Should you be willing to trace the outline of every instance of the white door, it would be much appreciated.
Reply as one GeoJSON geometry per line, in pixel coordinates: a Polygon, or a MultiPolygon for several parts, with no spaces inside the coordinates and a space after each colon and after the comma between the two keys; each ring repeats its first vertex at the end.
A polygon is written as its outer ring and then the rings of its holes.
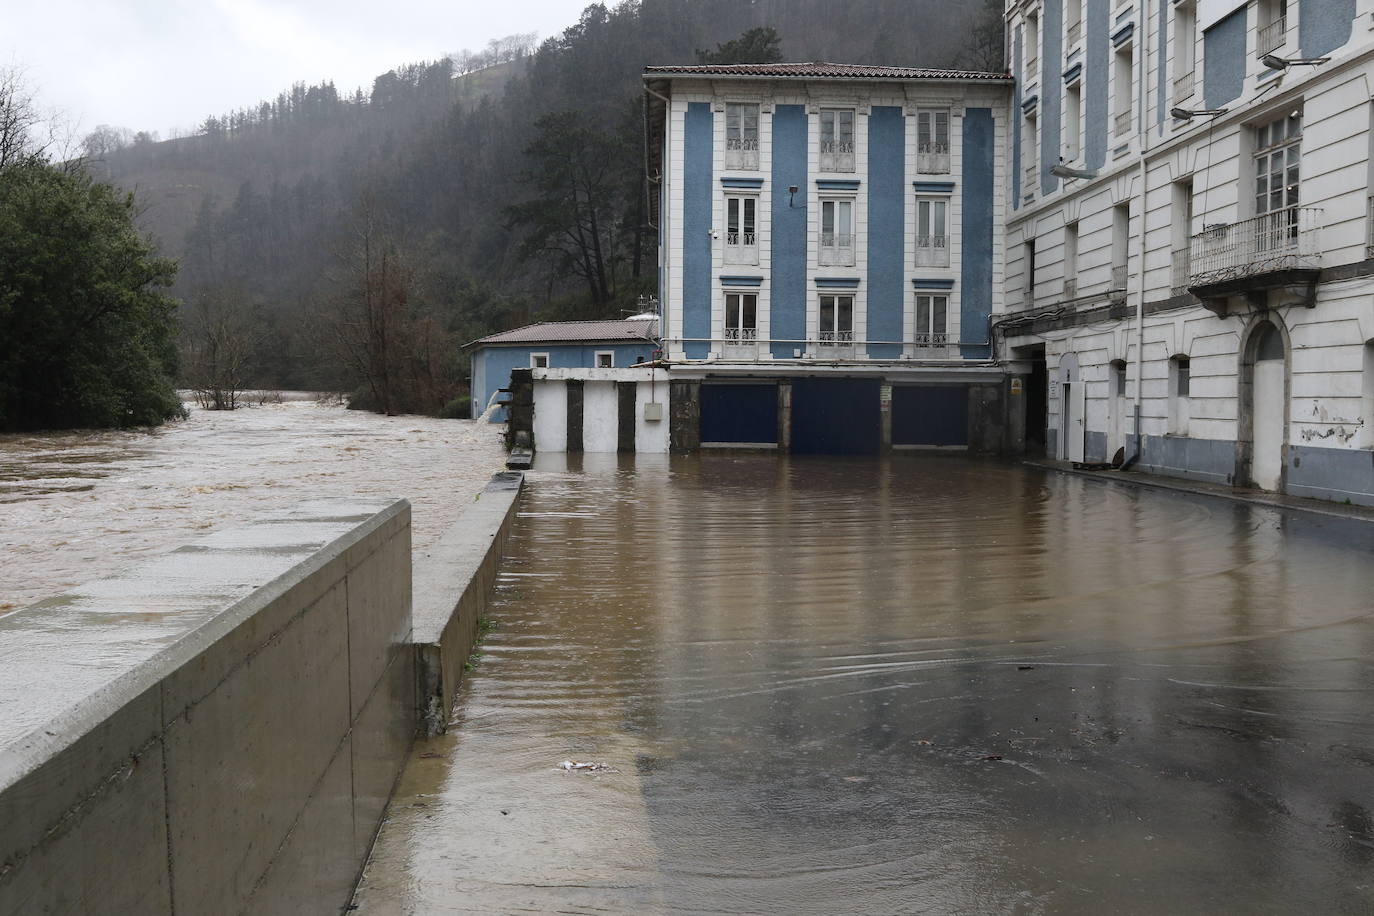
{"type": "Polygon", "coordinates": [[[1278,491],[1281,477],[1284,417],[1284,359],[1258,359],[1254,366],[1253,405],[1253,431],[1252,478],[1257,486],[1266,490],[1278,491]]]}
{"type": "Polygon", "coordinates": [[[1065,455],[1068,461],[1084,462],[1085,450],[1085,428],[1086,386],[1080,381],[1073,383],[1067,383],[1062,386],[1065,407],[1064,414],[1067,419],[1064,432],[1065,438],[1065,455]]]}

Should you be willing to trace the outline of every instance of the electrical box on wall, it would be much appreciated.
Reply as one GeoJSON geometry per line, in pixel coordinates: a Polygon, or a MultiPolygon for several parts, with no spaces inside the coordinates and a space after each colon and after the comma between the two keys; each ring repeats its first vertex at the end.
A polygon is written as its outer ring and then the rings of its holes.
{"type": "Polygon", "coordinates": [[[643,418],[647,422],[661,421],[663,413],[663,405],[658,402],[648,402],[644,404],[644,414],[643,418]]]}

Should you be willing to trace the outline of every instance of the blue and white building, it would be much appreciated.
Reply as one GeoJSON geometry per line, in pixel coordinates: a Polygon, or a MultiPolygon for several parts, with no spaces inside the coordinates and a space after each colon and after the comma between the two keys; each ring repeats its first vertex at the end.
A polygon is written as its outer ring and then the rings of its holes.
{"type": "Polygon", "coordinates": [[[652,209],[658,230],[663,348],[674,379],[699,383],[700,444],[864,453],[908,446],[1000,449],[1005,431],[1007,375],[994,358],[989,324],[1003,311],[1003,258],[1012,81],[1006,74],[808,63],[648,67],[645,74],[652,209]]]}
{"type": "Polygon", "coordinates": [[[1013,368],[1032,379],[1027,435],[1041,434],[1050,456],[1101,461],[1118,452],[1154,472],[1374,505],[1374,207],[1374,0],[1009,0],[1006,7],[1012,69],[1017,79],[1009,134],[1010,194],[1005,237],[1007,315],[997,326],[1013,368]]]}
{"type": "MultiPolygon", "coordinates": [[[[652,361],[658,350],[656,318],[637,315],[631,319],[551,322],[536,323],[485,337],[467,344],[464,349],[470,350],[471,369],[472,417],[480,417],[497,394],[509,385],[512,369],[612,369],[628,367],[652,361]]],[[[506,421],[505,408],[492,412],[491,422],[506,421]]]]}

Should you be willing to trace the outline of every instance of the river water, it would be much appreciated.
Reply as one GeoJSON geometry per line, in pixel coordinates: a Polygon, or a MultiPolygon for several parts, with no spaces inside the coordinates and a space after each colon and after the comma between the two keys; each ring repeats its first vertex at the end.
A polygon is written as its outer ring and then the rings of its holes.
{"type": "Polygon", "coordinates": [[[542,455],[529,483],[491,615],[494,624],[463,692],[451,734],[419,745],[412,756],[356,901],[361,913],[530,912],[853,913],[1374,912],[1374,526],[1089,481],[1016,467],[937,457],[855,461],[748,456],[574,460],[542,455]],[[608,769],[563,772],[560,762],[603,764],[608,769]]]}
{"type": "Polygon", "coordinates": [[[498,425],[410,416],[389,418],[317,403],[299,396],[231,412],[202,411],[191,405],[190,419],[151,431],[79,432],[0,436],[0,615],[171,549],[207,533],[297,501],[320,496],[380,495],[406,497],[412,501],[414,545],[421,548],[439,537],[503,461],[498,425]]]}

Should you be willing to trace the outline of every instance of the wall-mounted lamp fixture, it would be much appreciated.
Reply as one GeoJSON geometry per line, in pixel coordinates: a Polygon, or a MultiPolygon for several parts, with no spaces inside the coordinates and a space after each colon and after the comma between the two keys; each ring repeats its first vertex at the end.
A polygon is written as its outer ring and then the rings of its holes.
{"type": "Polygon", "coordinates": [[[1223,108],[1213,109],[1187,109],[1179,107],[1173,107],[1170,112],[1173,119],[1186,121],[1196,117],[1216,117],[1226,113],[1228,109],[1223,108]]]}
{"type": "Polygon", "coordinates": [[[1261,58],[1261,62],[1266,68],[1282,72],[1293,66],[1317,66],[1330,61],[1331,57],[1326,57],[1293,59],[1283,58],[1273,54],[1266,54],[1261,58]]]}
{"type": "Polygon", "coordinates": [[[1050,174],[1056,177],[1067,179],[1077,179],[1090,180],[1096,178],[1098,174],[1098,170],[1082,169],[1076,169],[1060,163],[1055,165],[1050,168],[1050,174]]]}
{"type": "Polygon", "coordinates": [[[794,207],[794,201],[795,195],[799,190],[798,186],[788,186],[789,198],[789,208],[794,207]]]}

